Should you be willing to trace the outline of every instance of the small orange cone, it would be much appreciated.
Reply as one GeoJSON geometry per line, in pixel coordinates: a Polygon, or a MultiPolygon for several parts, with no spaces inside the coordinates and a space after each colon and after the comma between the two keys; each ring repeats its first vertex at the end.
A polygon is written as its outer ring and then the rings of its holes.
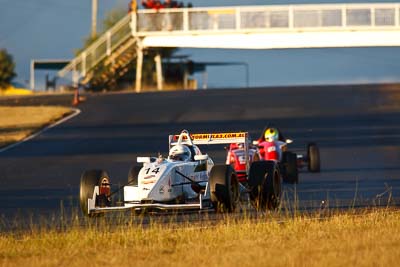
{"type": "Polygon", "coordinates": [[[73,106],[77,106],[78,105],[80,101],[79,96],[79,89],[77,86],[74,93],[74,96],[72,104],[73,106]]]}

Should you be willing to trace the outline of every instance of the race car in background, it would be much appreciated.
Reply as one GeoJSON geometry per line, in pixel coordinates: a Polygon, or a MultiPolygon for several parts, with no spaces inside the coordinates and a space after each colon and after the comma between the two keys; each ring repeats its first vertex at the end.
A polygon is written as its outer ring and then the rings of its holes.
{"type": "Polygon", "coordinates": [[[128,183],[118,190],[123,190],[124,197],[123,206],[114,205],[112,196],[119,191],[111,192],[111,183],[107,172],[100,170],[92,170],[86,171],[81,175],[80,190],[80,202],[83,213],[90,216],[110,211],[125,210],[141,211],[146,210],[174,210],[211,209],[217,212],[233,212],[236,208],[240,199],[249,199],[257,210],[276,209],[279,205],[281,193],[281,179],[278,166],[274,161],[258,161],[251,164],[246,160],[245,164],[248,181],[245,186],[238,182],[237,174],[231,165],[223,164],[219,165],[214,163],[210,156],[201,152],[198,145],[226,144],[235,143],[243,144],[246,159],[248,159],[249,138],[247,132],[231,133],[191,134],[184,129],[179,135],[169,135],[169,156],[165,158],[161,157],[138,157],[137,162],[143,166],[133,166],[128,175],[128,183]],[[242,198],[240,194],[250,196],[242,198]]]}
{"type": "Polygon", "coordinates": [[[259,161],[261,158],[259,150],[256,146],[249,144],[247,151],[247,153],[245,147],[245,143],[231,143],[227,149],[228,150],[226,162],[227,165],[231,165],[236,172],[237,173],[238,181],[245,184],[248,178],[248,170],[249,166],[247,166],[247,160],[250,166],[253,162],[259,161]],[[246,153],[248,158],[246,159],[246,153]]]}
{"type": "MultiPolygon", "coordinates": [[[[299,176],[298,171],[306,166],[310,172],[320,172],[320,156],[318,146],[314,143],[309,143],[307,146],[307,155],[298,154],[288,150],[288,145],[294,142],[289,139],[285,139],[279,129],[268,125],[263,131],[259,139],[253,142],[253,145],[248,148],[249,163],[261,160],[266,161],[274,161],[279,164],[280,172],[282,176],[282,180],[287,183],[299,183],[299,176]]],[[[231,164],[232,166],[238,174],[239,181],[243,183],[247,181],[245,160],[245,147],[241,144],[230,144],[227,154],[226,164],[231,164]]]]}

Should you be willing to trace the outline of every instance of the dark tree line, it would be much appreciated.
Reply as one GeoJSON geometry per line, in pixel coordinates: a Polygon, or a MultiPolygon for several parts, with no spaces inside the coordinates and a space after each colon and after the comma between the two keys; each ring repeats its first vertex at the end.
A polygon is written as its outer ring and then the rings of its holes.
{"type": "Polygon", "coordinates": [[[12,79],[16,76],[15,69],[15,64],[12,55],[9,54],[6,50],[7,49],[1,49],[0,52],[0,88],[5,87],[6,87],[10,84],[12,79]]]}

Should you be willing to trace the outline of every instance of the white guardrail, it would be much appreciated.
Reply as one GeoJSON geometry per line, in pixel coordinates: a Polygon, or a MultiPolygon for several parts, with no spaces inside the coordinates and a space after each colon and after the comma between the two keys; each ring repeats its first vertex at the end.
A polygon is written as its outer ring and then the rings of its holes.
{"type": "Polygon", "coordinates": [[[297,5],[261,6],[250,6],[203,8],[161,9],[157,11],[153,10],[140,10],[137,15],[137,20],[132,20],[132,29],[140,36],[145,36],[170,33],[189,33],[220,32],[255,32],[295,30],[341,30],[387,28],[400,28],[399,11],[400,7],[399,3],[369,4],[331,4],[297,5]]]}
{"type": "Polygon", "coordinates": [[[222,33],[244,33],[306,31],[327,31],[378,30],[400,30],[400,3],[391,3],[377,4],[369,3],[367,4],[327,4],[305,5],[280,5],[258,6],[239,6],[204,8],[181,8],[177,9],[141,10],[125,17],[113,27],[105,33],[93,44],[74,59],[63,69],[57,74],[62,77],[69,72],[75,72],[83,76],[101,61],[108,56],[125,41],[133,36],[141,37],[163,35],[176,35],[222,33]]]}

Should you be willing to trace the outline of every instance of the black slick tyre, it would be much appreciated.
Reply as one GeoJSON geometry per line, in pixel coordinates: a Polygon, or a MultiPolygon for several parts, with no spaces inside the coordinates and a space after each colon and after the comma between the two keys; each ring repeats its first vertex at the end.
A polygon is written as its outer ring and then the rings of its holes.
{"type": "Polygon", "coordinates": [[[108,174],[104,171],[100,170],[89,170],[84,172],[83,171],[80,182],[80,206],[82,211],[84,215],[88,216],[92,216],[88,213],[88,199],[93,197],[94,190],[95,186],[100,186],[101,188],[102,184],[107,184],[109,186],[110,182],[108,174]]]}
{"type": "Polygon", "coordinates": [[[280,203],[281,193],[282,188],[280,172],[277,163],[273,161],[259,161],[257,162],[253,162],[250,168],[249,174],[249,178],[248,182],[250,191],[250,199],[253,205],[258,211],[267,210],[274,210],[278,208],[280,203]]]}
{"type": "Polygon", "coordinates": [[[313,143],[309,143],[307,147],[308,166],[308,170],[311,172],[316,172],[314,173],[320,172],[320,153],[317,144],[313,143]]]}
{"type": "Polygon", "coordinates": [[[138,176],[140,171],[142,167],[140,166],[132,166],[129,171],[128,174],[128,185],[131,186],[138,186],[138,176]]]}
{"type": "Polygon", "coordinates": [[[283,179],[283,182],[287,183],[294,184],[299,182],[299,178],[297,162],[297,156],[296,154],[292,152],[287,151],[283,153],[283,171],[282,175],[283,179]]]}
{"type": "Polygon", "coordinates": [[[211,201],[217,213],[218,212],[232,212],[234,211],[239,200],[239,185],[236,173],[233,168],[229,165],[215,165],[211,170],[209,179],[210,193],[211,201]]]}

